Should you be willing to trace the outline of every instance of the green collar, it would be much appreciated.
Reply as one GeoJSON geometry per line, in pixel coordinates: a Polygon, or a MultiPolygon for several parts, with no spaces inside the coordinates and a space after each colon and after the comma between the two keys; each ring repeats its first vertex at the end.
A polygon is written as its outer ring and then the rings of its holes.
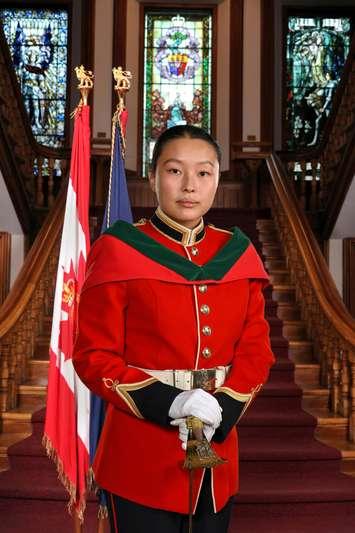
{"type": "Polygon", "coordinates": [[[243,254],[250,244],[249,240],[239,228],[234,228],[230,239],[218,252],[213,258],[202,266],[197,265],[169,249],[164,246],[139,230],[134,226],[124,221],[118,221],[104,233],[113,236],[128,244],[146,256],[155,261],[176,272],[189,281],[216,280],[220,280],[243,254]]]}

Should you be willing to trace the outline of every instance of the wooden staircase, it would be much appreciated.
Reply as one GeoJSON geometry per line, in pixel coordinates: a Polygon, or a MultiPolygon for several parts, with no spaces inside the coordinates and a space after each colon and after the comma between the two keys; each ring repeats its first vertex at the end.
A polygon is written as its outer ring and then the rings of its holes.
{"type": "MultiPolygon", "coordinates": [[[[314,352],[312,340],[307,336],[307,328],[295,298],[295,288],[292,284],[280,241],[274,223],[270,218],[257,221],[257,227],[265,263],[273,286],[273,299],[277,301],[278,306],[277,315],[283,322],[283,336],[289,341],[289,356],[296,363],[295,371],[296,383],[303,389],[303,409],[314,416],[318,423],[315,435],[321,441],[340,450],[342,457],[342,472],[355,476],[355,445],[347,441],[347,419],[330,413],[328,408],[329,392],[327,388],[320,386],[320,365],[314,352]]],[[[36,341],[35,357],[29,361],[27,378],[19,388],[19,403],[17,408],[0,414],[1,427],[0,440],[0,471],[9,468],[7,450],[11,445],[29,436],[33,430],[31,420],[33,413],[45,407],[48,367],[49,361],[48,352],[51,324],[51,317],[45,317],[42,330],[36,341]]]]}
{"type": "Polygon", "coordinates": [[[0,422],[1,426],[0,439],[0,471],[7,470],[9,467],[8,455],[7,451],[10,446],[24,439],[32,434],[33,428],[31,420],[34,413],[45,407],[46,403],[46,399],[48,378],[49,354],[48,352],[50,339],[51,317],[45,317],[43,326],[43,330],[37,338],[35,349],[35,358],[30,360],[27,367],[28,371],[27,379],[19,386],[18,397],[18,407],[9,411],[0,413],[0,422]]]}
{"type": "Polygon", "coordinates": [[[320,365],[317,359],[312,340],[308,337],[306,323],[302,320],[300,308],[297,303],[295,293],[295,288],[291,281],[281,243],[273,220],[266,219],[257,221],[257,227],[262,245],[262,251],[266,267],[270,275],[271,282],[273,286],[273,298],[278,304],[277,316],[283,320],[283,336],[289,341],[289,356],[295,363],[295,381],[303,390],[302,406],[304,410],[314,416],[317,420],[316,438],[322,442],[338,449],[342,456],[342,472],[355,476],[355,445],[347,441],[348,419],[334,415],[328,410],[329,394],[329,389],[320,385],[320,365]]]}

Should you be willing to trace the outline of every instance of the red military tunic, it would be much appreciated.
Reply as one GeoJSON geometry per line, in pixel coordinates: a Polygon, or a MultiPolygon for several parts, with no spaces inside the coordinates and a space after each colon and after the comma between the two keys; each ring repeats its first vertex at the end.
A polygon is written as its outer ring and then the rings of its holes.
{"type": "MultiPolygon", "coordinates": [[[[197,229],[189,230],[171,220],[158,209],[152,220],[133,226],[120,222],[95,242],[88,260],[87,277],[80,299],[78,333],[73,359],[77,373],[89,388],[108,402],[106,418],[93,466],[97,485],[122,497],[146,506],[188,514],[188,472],[182,468],[185,455],[178,437],[177,429],[170,426],[168,412],[172,401],[182,390],[163,384],[142,369],[199,369],[233,365],[225,383],[214,392],[223,409],[226,431],[217,430],[213,448],[227,462],[211,471],[211,488],[215,511],[219,511],[238,489],[238,445],[235,424],[267,378],[270,367],[274,360],[270,347],[268,325],[264,317],[264,299],[261,292],[267,277],[260,260],[247,238],[237,229],[234,234],[201,223],[197,229]],[[232,421],[228,428],[228,416],[232,421]]],[[[204,472],[198,469],[194,477],[194,501],[196,506],[204,472]]]]}

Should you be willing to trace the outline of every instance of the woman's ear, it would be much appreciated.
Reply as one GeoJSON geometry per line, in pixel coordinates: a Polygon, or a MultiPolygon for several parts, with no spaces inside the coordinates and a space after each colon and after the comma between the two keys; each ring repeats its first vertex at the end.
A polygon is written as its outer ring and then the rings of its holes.
{"type": "Polygon", "coordinates": [[[155,174],[151,170],[148,175],[149,182],[151,190],[155,193],[156,191],[155,174]]]}

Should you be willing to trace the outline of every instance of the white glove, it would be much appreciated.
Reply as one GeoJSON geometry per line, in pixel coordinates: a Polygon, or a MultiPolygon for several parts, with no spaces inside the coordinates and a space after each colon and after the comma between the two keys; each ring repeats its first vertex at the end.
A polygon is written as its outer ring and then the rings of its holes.
{"type": "Polygon", "coordinates": [[[179,438],[181,442],[181,446],[183,450],[186,450],[187,448],[188,433],[189,433],[186,423],[186,418],[181,418],[177,419],[174,419],[169,423],[173,426],[178,426],[179,430],[179,438]]]}
{"type": "Polygon", "coordinates": [[[185,391],[178,394],[172,403],[169,410],[169,416],[174,419],[186,418],[188,416],[194,416],[200,419],[203,423],[216,428],[219,426],[222,420],[222,409],[215,397],[202,389],[194,389],[189,391],[185,391]]]}
{"type": "Polygon", "coordinates": [[[210,442],[215,432],[216,428],[212,426],[204,424],[203,428],[203,432],[208,442],[210,442]]]}
{"type": "MultiPolygon", "coordinates": [[[[187,448],[188,433],[189,433],[186,422],[186,418],[181,418],[175,419],[169,423],[173,426],[178,426],[179,430],[179,438],[181,442],[181,446],[183,450],[186,450],[187,448]]],[[[210,442],[215,432],[215,428],[211,426],[204,424],[203,428],[203,432],[208,442],[210,442]]]]}

